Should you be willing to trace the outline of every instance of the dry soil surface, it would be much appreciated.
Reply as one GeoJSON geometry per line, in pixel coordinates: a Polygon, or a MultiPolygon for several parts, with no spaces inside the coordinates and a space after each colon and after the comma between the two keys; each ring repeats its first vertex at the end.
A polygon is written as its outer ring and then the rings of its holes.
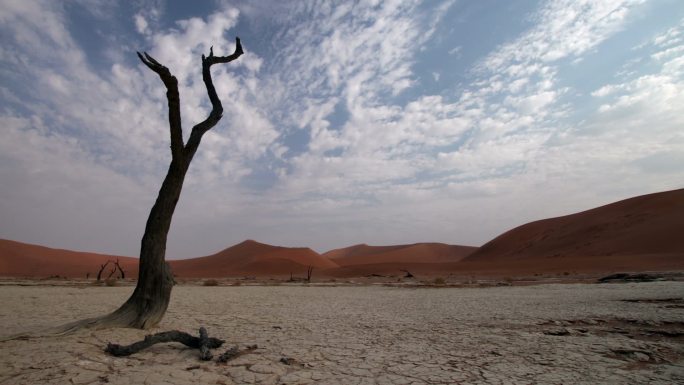
{"type": "MultiPolygon", "coordinates": [[[[159,328],[148,331],[126,329],[86,330],[67,336],[0,342],[0,384],[369,384],[665,384],[684,383],[684,282],[654,282],[613,284],[557,284],[522,287],[423,289],[392,288],[379,286],[351,287],[279,286],[201,287],[182,286],[174,288],[170,309],[159,328]],[[228,341],[214,356],[237,344],[240,349],[255,344],[259,347],[224,364],[198,360],[198,351],[176,343],[159,344],[127,358],[116,358],[102,352],[108,341],[127,344],[142,339],[146,333],[177,329],[194,333],[204,325],[211,335],[228,341]]],[[[0,288],[0,334],[9,334],[106,313],[124,301],[133,287],[82,287],[4,286],[0,288]]]]}

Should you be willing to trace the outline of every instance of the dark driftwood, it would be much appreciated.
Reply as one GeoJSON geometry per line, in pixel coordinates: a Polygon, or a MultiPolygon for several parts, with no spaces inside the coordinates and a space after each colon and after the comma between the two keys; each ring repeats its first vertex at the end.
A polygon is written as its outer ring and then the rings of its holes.
{"type": "MultiPolygon", "coordinates": [[[[123,345],[108,343],[105,352],[118,357],[127,356],[136,353],[157,343],[178,342],[183,344],[191,348],[195,348],[199,349],[204,346],[208,349],[213,349],[222,346],[225,341],[217,338],[207,338],[205,329],[204,332],[206,338],[204,344],[202,344],[202,339],[181,331],[173,330],[145,336],[144,340],[128,345],[123,345]]],[[[201,328],[200,335],[202,335],[203,328],[201,328]]]]}
{"type": "Polygon", "coordinates": [[[210,353],[209,338],[206,330],[204,327],[200,327],[199,332],[199,341],[200,359],[206,361],[210,360],[213,356],[211,352],[210,353]]]}

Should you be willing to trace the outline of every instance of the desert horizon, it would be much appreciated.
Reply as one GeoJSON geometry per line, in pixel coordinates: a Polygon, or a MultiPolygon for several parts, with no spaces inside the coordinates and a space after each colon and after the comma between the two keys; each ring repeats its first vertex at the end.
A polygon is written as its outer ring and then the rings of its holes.
{"type": "MultiPolygon", "coordinates": [[[[248,276],[265,277],[300,275],[312,267],[316,278],[384,276],[388,278],[401,278],[407,271],[429,277],[472,276],[529,276],[556,273],[595,275],[621,271],[684,271],[684,239],[679,234],[684,225],[684,188],[635,197],[565,216],[539,220],[521,225],[503,233],[480,247],[434,243],[376,246],[361,244],[328,251],[320,254],[307,247],[280,247],[247,240],[207,256],[168,260],[177,278],[215,278],[248,276]]],[[[138,258],[57,249],[7,240],[0,240],[0,277],[42,277],[95,278],[102,264],[117,260],[130,279],[137,276],[138,258]]],[[[111,273],[113,263],[104,274],[111,273]]]]}

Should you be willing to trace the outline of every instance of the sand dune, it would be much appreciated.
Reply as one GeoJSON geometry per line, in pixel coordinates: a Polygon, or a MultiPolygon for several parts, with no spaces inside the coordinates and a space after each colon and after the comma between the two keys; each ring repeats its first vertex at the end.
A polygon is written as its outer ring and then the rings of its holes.
{"type": "MultiPolygon", "coordinates": [[[[321,255],[308,248],[293,248],[273,246],[253,241],[246,241],[209,256],[191,259],[169,261],[177,277],[198,278],[237,276],[243,275],[262,276],[305,275],[308,266],[314,267],[316,277],[347,277],[377,274],[392,276],[401,275],[402,268],[418,274],[441,276],[454,275],[521,275],[550,272],[604,272],[658,270],[684,270],[684,189],[636,197],[575,214],[528,223],[502,234],[480,248],[433,243],[387,246],[371,246],[364,244],[333,250],[321,255]]],[[[119,259],[129,277],[137,277],[137,258],[132,258],[56,249],[0,239],[0,276],[29,277],[46,277],[50,276],[83,277],[96,275],[100,265],[108,260],[119,259]]]]}
{"type": "MultiPolygon", "coordinates": [[[[51,248],[7,240],[0,239],[0,276],[21,277],[46,277],[58,275],[62,277],[79,278],[84,278],[89,274],[91,278],[96,276],[101,266],[109,260],[118,260],[128,277],[137,277],[138,267],[138,259],[129,257],[108,255],[51,248]]],[[[106,277],[111,269],[111,263],[102,275],[106,277]]]]}
{"type": "Polygon", "coordinates": [[[617,270],[621,268],[643,270],[652,268],[684,269],[684,189],[671,191],[646,195],[628,199],[571,215],[532,222],[513,229],[495,238],[464,259],[464,264],[478,265],[482,268],[492,267],[519,270],[524,266],[528,269],[544,270],[562,266],[567,269],[591,270],[595,268],[617,270]]]}
{"type": "Polygon", "coordinates": [[[357,245],[346,248],[333,250],[323,254],[341,266],[364,265],[368,264],[403,263],[415,264],[416,263],[433,263],[456,262],[464,258],[476,250],[476,247],[450,245],[439,243],[415,243],[417,244],[389,246],[370,246],[365,244],[357,245]]]}
{"type": "Polygon", "coordinates": [[[175,274],[180,277],[219,277],[235,275],[284,275],[305,273],[309,265],[317,269],[328,269],[337,267],[337,264],[308,248],[293,248],[273,246],[254,241],[248,240],[212,255],[193,259],[171,261],[172,268],[175,274]]]}

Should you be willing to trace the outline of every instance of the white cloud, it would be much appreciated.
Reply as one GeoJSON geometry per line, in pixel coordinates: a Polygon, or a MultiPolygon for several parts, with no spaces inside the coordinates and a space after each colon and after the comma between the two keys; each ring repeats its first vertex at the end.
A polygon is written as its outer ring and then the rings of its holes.
{"type": "Polygon", "coordinates": [[[456,46],[448,51],[448,54],[451,55],[455,55],[461,52],[462,48],[462,46],[456,46]]]}
{"type": "MultiPolygon", "coordinates": [[[[3,49],[19,54],[0,59],[16,81],[22,81],[25,90],[42,90],[21,95],[27,118],[20,118],[14,107],[8,106],[0,112],[0,117],[11,130],[3,146],[2,174],[7,177],[2,189],[3,196],[12,196],[2,208],[3,217],[16,219],[11,231],[3,225],[2,236],[15,235],[20,227],[25,233],[14,238],[38,241],[36,233],[47,232],[60,235],[49,238],[51,244],[105,251],[113,242],[96,245],[106,231],[122,228],[110,240],[128,238],[118,249],[136,255],[141,228],[127,226],[132,222],[142,225],[170,160],[165,89],[159,78],[136,60],[134,68],[124,63],[113,63],[109,70],[95,69],[84,51],[70,34],[64,11],[58,4],[29,1],[9,2],[0,13],[1,29],[6,37],[3,49]],[[70,225],[58,232],[45,230],[61,217],[70,225]],[[98,236],[79,234],[76,230],[85,226],[100,232],[98,236]],[[39,221],[37,207],[47,207],[44,212],[52,219],[39,221]],[[43,52],[52,52],[48,61],[43,58],[43,52]],[[31,195],[22,196],[21,191],[33,191],[31,195]],[[111,206],[103,209],[100,202],[111,206]],[[89,215],[91,224],[84,223],[89,215]]],[[[259,87],[243,85],[256,82],[255,74],[260,70],[261,59],[249,52],[231,66],[215,66],[213,72],[217,91],[224,100],[224,120],[205,137],[186,183],[186,190],[201,190],[196,184],[222,186],[226,191],[242,177],[251,173],[251,164],[268,151],[278,134],[263,113],[251,106],[252,92],[259,87]],[[234,75],[235,68],[246,68],[243,76],[234,75]]],[[[179,22],[176,29],[169,31],[154,30],[159,8],[147,11],[153,16],[137,18],[138,26],[145,32],[151,46],[150,53],[170,69],[180,82],[183,120],[186,137],[193,125],[204,119],[209,110],[205,87],[198,73],[201,53],[208,53],[209,43],[213,43],[216,55],[230,54],[234,48],[234,37],[227,33],[236,24],[238,12],[231,8],[222,8],[205,20],[191,19],[179,22]],[[140,20],[156,21],[145,26],[140,20]]],[[[241,198],[218,195],[224,202],[241,198]]],[[[188,209],[181,201],[179,212],[188,209]]]]}
{"type": "Polygon", "coordinates": [[[148,28],[148,24],[145,18],[142,14],[138,13],[134,15],[134,20],[138,33],[142,34],[146,33],[148,28]]]}
{"type": "MultiPolygon", "coordinates": [[[[186,137],[193,124],[205,118],[210,108],[199,72],[199,58],[213,43],[215,55],[230,54],[234,48],[234,29],[240,18],[262,15],[246,24],[269,22],[269,28],[278,29],[264,51],[275,48],[279,54],[267,60],[249,51],[236,62],[214,68],[213,77],[225,109],[224,120],[205,137],[188,176],[171,232],[169,249],[173,256],[188,256],[178,250],[202,250],[207,253],[248,237],[283,244],[328,248],[359,242],[403,243],[430,240],[478,244],[500,231],[529,220],[567,213],[644,192],[676,186],[682,175],[675,168],[644,172],[650,165],[673,161],[684,151],[681,129],[682,81],[681,26],[665,29],[642,47],[654,72],[621,73],[612,84],[599,84],[591,95],[605,107],[591,111],[578,123],[566,118],[576,112],[564,103],[569,93],[562,65],[583,60],[623,29],[639,1],[548,1],[529,19],[533,26],[483,57],[464,84],[438,95],[425,94],[417,85],[433,68],[417,75],[423,52],[453,1],[432,9],[416,1],[343,3],[242,3],[242,14],[226,2],[208,17],[183,20],[160,30],[163,2],[154,2],[126,19],[128,29],[137,28],[138,43],[169,68],[180,80],[183,123],[186,137]],[[308,137],[308,142],[291,144],[289,136],[308,137]],[[264,188],[251,188],[247,182],[270,184],[264,188]]],[[[108,69],[95,68],[92,59],[71,37],[63,9],[57,3],[9,2],[0,11],[0,30],[4,37],[0,60],[5,72],[34,92],[21,115],[18,108],[26,95],[14,95],[10,83],[0,86],[0,96],[7,104],[0,112],[0,122],[10,130],[0,152],[3,181],[0,212],[3,217],[22,217],[20,228],[41,232],[39,207],[49,211],[51,227],[80,207],[57,234],[66,247],[84,233],[96,243],[98,225],[122,236],[135,254],[141,229],[127,224],[142,223],[170,159],[165,91],[157,76],[141,64],[130,60],[114,61],[108,69]],[[107,224],[93,225],[93,219],[107,215],[107,224]],[[49,51],[55,53],[48,61],[38,53],[49,51]]],[[[433,79],[446,82],[448,73],[441,69],[433,79]]],[[[465,55],[459,44],[446,54],[465,55]]]]}

